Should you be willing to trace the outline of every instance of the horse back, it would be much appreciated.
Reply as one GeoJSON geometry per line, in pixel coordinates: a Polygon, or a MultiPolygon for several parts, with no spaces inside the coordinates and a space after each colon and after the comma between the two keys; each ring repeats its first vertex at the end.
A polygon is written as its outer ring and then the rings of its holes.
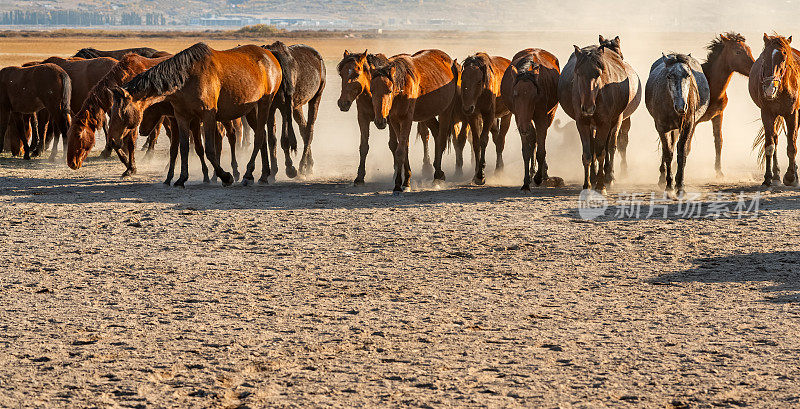
{"type": "Polygon", "coordinates": [[[450,107],[456,91],[457,80],[452,70],[453,61],[447,53],[433,48],[428,50],[421,50],[411,56],[400,56],[410,60],[413,71],[416,91],[413,95],[408,95],[409,98],[416,99],[414,115],[414,120],[423,120],[439,114],[450,107]]]}

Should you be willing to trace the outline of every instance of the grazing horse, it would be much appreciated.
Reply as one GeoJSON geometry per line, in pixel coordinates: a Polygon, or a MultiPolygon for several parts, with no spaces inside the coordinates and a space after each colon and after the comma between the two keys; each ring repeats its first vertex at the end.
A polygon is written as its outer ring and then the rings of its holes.
{"type": "Polygon", "coordinates": [[[741,34],[730,32],[718,35],[707,47],[708,53],[706,62],[702,64],[703,72],[709,82],[710,92],[710,101],[708,109],[699,122],[711,121],[712,125],[715,147],[715,169],[718,177],[724,176],[721,168],[722,136],[722,126],[723,114],[728,102],[726,91],[734,72],[748,77],[754,61],[750,47],[745,43],[745,39],[741,34]]]}
{"type": "MultiPolygon", "coordinates": [[[[366,174],[366,160],[369,149],[369,138],[370,124],[375,120],[375,113],[372,103],[372,94],[370,90],[370,85],[374,70],[381,66],[388,64],[388,59],[382,54],[369,54],[366,49],[363,53],[352,53],[345,50],[342,59],[337,66],[337,70],[342,80],[341,93],[337,103],[342,112],[348,112],[355,100],[357,111],[357,119],[360,131],[360,144],[359,148],[360,160],[354,185],[363,185],[366,174]]],[[[429,134],[426,129],[432,129],[433,134],[438,134],[438,124],[433,120],[424,122],[425,126],[418,126],[418,135],[422,138],[424,150],[423,172],[432,172],[428,149],[429,134]]],[[[394,140],[394,130],[390,128],[390,141],[394,140]]]]}
{"type": "Polygon", "coordinates": [[[486,163],[485,152],[488,143],[489,133],[496,119],[500,118],[500,126],[494,140],[497,155],[496,170],[500,171],[503,167],[502,153],[505,143],[505,137],[511,122],[511,113],[502,96],[501,85],[504,74],[511,62],[507,59],[502,57],[494,56],[481,52],[466,58],[462,64],[460,80],[460,91],[462,108],[472,131],[473,139],[473,148],[476,159],[476,167],[473,182],[479,185],[485,184],[485,167],[486,163]],[[476,120],[481,116],[481,124],[476,120]]]}
{"type": "Polygon", "coordinates": [[[761,117],[764,130],[764,150],[766,162],[766,170],[763,185],[770,186],[773,180],[780,180],[775,153],[777,142],[777,134],[776,129],[779,119],[783,119],[786,127],[787,141],[787,153],[789,165],[783,179],[785,185],[794,186],[798,185],[798,173],[796,161],[797,148],[796,144],[798,121],[798,110],[800,106],[800,52],[790,46],[792,37],[772,36],[764,35],[764,49],[753,65],[749,77],[749,91],[752,99],[761,111],[761,117]]]}
{"type": "MultiPolygon", "coordinates": [[[[119,60],[111,70],[99,81],[94,85],[82,106],[75,116],[67,134],[67,165],[73,169],[79,169],[95,143],[95,134],[105,121],[105,114],[111,110],[113,103],[112,95],[110,90],[127,82],[136,75],[167,59],[169,57],[151,58],[142,57],[136,54],[127,54],[119,60]]],[[[119,158],[126,167],[123,177],[135,174],[136,168],[134,155],[136,136],[135,132],[128,132],[123,136],[121,147],[116,148],[119,158]]],[[[158,132],[157,126],[152,132],[158,132]]]]}
{"type": "Polygon", "coordinates": [[[158,58],[172,55],[164,51],[155,50],[155,49],[147,47],[140,47],[136,48],[130,48],[124,49],[103,51],[92,48],[81,48],[73,57],[89,59],[89,58],[110,57],[118,60],[130,53],[149,58],[158,58]]]}
{"type": "MultiPolygon", "coordinates": [[[[235,181],[232,175],[221,168],[216,150],[217,121],[229,121],[247,115],[253,118],[251,122],[256,132],[254,147],[243,182],[246,186],[252,182],[256,156],[260,153],[265,140],[265,127],[271,104],[279,89],[288,90],[292,85],[283,83],[280,58],[258,46],[246,45],[223,51],[217,51],[202,43],[197,43],[148,70],[137,75],[122,87],[113,88],[114,100],[109,128],[110,138],[119,138],[125,131],[134,129],[140,123],[144,109],[158,102],[167,101],[172,105],[180,137],[181,173],[174,185],[183,187],[188,178],[188,156],[191,121],[197,119],[202,123],[204,133],[205,155],[225,187],[235,181]]],[[[268,162],[260,180],[266,183],[270,172],[268,162]]]]}
{"type": "Polygon", "coordinates": [[[626,63],[618,53],[606,48],[592,45],[582,48],[574,45],[574,51],[564,68],[560,77],[558,89],[559,102],[566,113],[576,121],[583,148],[584,181],[583,188],[588,189],[593,186],[600,192],[604,192],[606,188],[614,179],[614,156],[617,146],[617,139],[625,120],[629,118],[641,101],[642,92],[639,77],[630,65],[626,63]]]}
{"type": "Polygon", "coordinates": [[[428,121],[438,116],[438,134],[435,138],[434,180],[445,180],[444,173],[441,169],[441,158],[452,129],[451,113],[458,80],[452,69],[454,61],[445,53],[439,50],[422,50],[410,56],[401,55],[390,58],[387,64],[374,71],[370,84],[376,126],[383,130],[389,124],[395,136],[390,135],[390,148],[394,155],[395,181],[394,193],[409,190],[411,173],[408,157],[409,135],[413,121],[428,121]]]}
{"type": "MultiPolygon", "coordinates": [[[[70,107],[72,91],[70,77],[62,68],[54,64],[47,63],[26,67],[7,67],[0,70],[0,136],[0,151],[2,151],[5,134],[12,114],[35,114],[41,110],[46,110],[57,132],[62,135],[66,134],[70,119],[70,107]]],[[[30,159],[30,150],[24,130],[19,128],[20,121],[15,121],[15,133],[22,141],[25,159],[30,159]]]]}
{"type": "MultiPolygon", "coordinates": [[[[269,45],[261,46],[275,54],[280,53],[288,63],[286,72],[290,75],[291,82],[293,86],[293,99],[291,103],[291,111],[297,124],[304,143],[304,148],[299,166],[299,172],[303,175],[311,175],[313,168],[313,161],[311,149],[314,127],[326,82],[326,70],[323,58],[318,51],[307,45],[298,44],[287,47],[284,43],[277,41],[269,45]],[[307,120],[301,108],[308,103],[308,115],[307,120]]],[[[273,127],[268,129],[268,137],[272,168],[271,177],[277,176],[276,140],[273,120],[273,127]]],[[[297,177],[297,172],[289,155],[288,136],[284,133],[281,138],[281,145],[285,153],[286,173],[290,178],[297,177]]],[[[273,103],[273,110],[280,104],[285,103],[279,99],[273,103]]]]}
{"type": "Polygon", "coordinates": [[[691,148],[691,142],[696,125],[709,106],[710,92],[709,85],[699,62],[689,55],[679,54],[664,55],[652,64],[645,91],[645,104],[655,123],[655,126],[660,138],[662,150],[659,185],[666,188],[668,192],[672,190],[672,169],[673,153],[677,141],[677,161],[678,167],[675,179],[678,196],[683,196],[685,162],[691,148]]]}
{"type": "Polygon", "coordinates": [[[553,121],[558,103],[559,61],[554,55],[542,49],[528,48],[517,53],[503,75],[501,90],[501,94],[505,104],[513,114],[522,140],[522,150],[524,166],[524,177],[522,190],[529,191],[533,167],[533,156],[535,152],[538,165],[538,170],[533,178],[534,184],[539,185],[548,177],[546,159],[546,144],[547,132],[553,121]]]}

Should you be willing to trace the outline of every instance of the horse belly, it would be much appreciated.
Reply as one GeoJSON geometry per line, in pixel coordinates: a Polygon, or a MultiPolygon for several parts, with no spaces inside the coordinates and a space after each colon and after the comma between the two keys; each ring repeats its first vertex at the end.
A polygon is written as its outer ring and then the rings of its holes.
{"type": "Polygon", "coordinates": [[[421,96],[416,100],[413,118],[416,121],[423,121],[439,115],[449,108],[453,100],[455,94],[456,88],[455,82],[450,82],[438,88],[421,96]]]}

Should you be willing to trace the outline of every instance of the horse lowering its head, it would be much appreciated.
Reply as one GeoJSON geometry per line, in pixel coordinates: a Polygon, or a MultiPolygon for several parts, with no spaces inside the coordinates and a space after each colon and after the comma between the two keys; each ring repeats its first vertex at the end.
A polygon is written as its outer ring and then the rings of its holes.
{"type": "Polygon", "coordinates": [[[671,54],[663,56],[666,69],[667,88],[672,100],[673,110],[682,117],[687,111],[695,109],[693,107],[697,102],[697,88],[692,71],[689,65],[691,56],[682,54],[671,54]]]}
{"type": "Polygon", "coordinates": [[[385,65],[374,70],[370,84],[370,88],[372,95],[373,107],[375,114],[375,124],[380,129],[384,129],[387,124],[387,119],[392,108],[395,97],[402,95],[407,93],[413,84],[415,77],[410,57],[405,55],[394,57],[385,65]]]}
{"type": "Polygon", "coordinates": [[[462,64],[461,81],[461,88],[462,107],[465,113],[470,114],[474,112],[478,99],[483,92],[490,78],[494,73],[491,60],[488,54],[484,53],[478,53],[466,58],[462,64]]]}
{"type": "Polygon", "coordinates": [[[620,58],[624,58],[621,51],[621,41],[619,36],[617,36],[613,39],[607,39],[600,35],[599,36],[599,44],[600,48],[611,50],[619,54],[620,58]]]}
{"type": "Polygon", "coordinates": [[[605,63],[603,56],[605,49],[597,46],[589,46],[582,49],[574,45],[576,60],[574,74],[574,84],[577,90],[578,102],[580,109],[580,115],[587,117],[593,116],[596,110],[596,100],[604,81],[602,73],[605,68],[605,63]]]}
{"type": "Polygon", "coordinates": [[[337,102],[339,108],[344,112],[348,112],[354,100],[364,93],[371,97],[370,92],[370,82],[372,77],[371,72],[379,66],[388,64],[388,59],[382,54],[369,54],[366,49],[363,53],[351,53],[345,49],[343,58],[337,66],[337,70],[342,80],[342,87],[340,96],[337,102]]]}
{"type": "Polygon", "coordinates": [[[764,34],[764,41],[765,45],[761,57],[763,60],[761,74],[762,87],[763,97],[768,100],[772,100],[776,98],[780,90],[785,88],[789,85],[787,80],[792,79],[797,79],[799,66],[796,60],[792,49],[790,45],[793,37],[771,36],[764,34]]]}
{"type": "Polygon", "coordinates": [[[123,86],[111,88],[114,102],[110,112],[109,137],[115,145],[119,145],[121,137],[127,132],[136,128],[141,121],[143,110],[153,103],[158,102],[168,95],[182,87],[190,75],[190,71],[194,65],[211,54],[211,50],[205,43],[198,43],[161,62],[149,69],[135,76],[123,86]]]}
{"type": "Polygon", "coordinates": [[[533,56],[527,56],[522,59],[514,62],[511,69],[514,74],[511,111],[515,113],[518,129],[521,135],[530,135],[533,131],[533,117],[535,110],[535,104],[545,90],[541,88],[539,83],[541,65],[534,61],[533,56]]]}
{"type": "MultiPolygon", "coordinates": [[[[717,66],[725,73],[737,72],[748,77],[754,61],[750,47],[746,43],[745,37],[738,33],[728,32],[718,36],[706,47],[709,52],[707,58],[707,62],[703,65],[717,66]]],[[[707,76],[711,76],[711,72],[704,67],[704,71],[708,71],[707,76]]]]}

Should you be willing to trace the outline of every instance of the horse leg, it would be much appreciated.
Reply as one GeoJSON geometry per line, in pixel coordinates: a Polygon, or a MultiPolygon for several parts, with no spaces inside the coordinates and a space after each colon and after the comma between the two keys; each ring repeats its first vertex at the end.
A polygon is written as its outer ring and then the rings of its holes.
{"type": "Polygon", "coordinates": [[[177,122],[177,126],[179,139],[179,149],[181,160],[181,169],[179,178],[175,181],[174,186],[177,187],[185,187],[185,183],[188,179],[189,175],[188,166],[188,158],[191,133],[191,127],[190,122],[186,115],[175,111],[175,118],[177,122]]]}
{"type": "Polygon", "coordinates": [[[168,120],[169,126],[165,128],[170,141],[170,147],[169,166],[167,176],[164,182],[165,185],[169,186],[174,175],[175,163],[177,158],[180,140],[179,136],[177,123],[173,117],[168,120]]]}
{"type": "Polygon", "coordinates": [[[594,158],[592,142],[592,126],[579,120],[576,123],[580,135],[582,146],[582,161],[584,168],[584,180],[583,189],[586,190],[592,188],[592,178],[590,172],[594,158]]]}
{"type": "Polygon", "coordinates": [[[390,125],[394,129],[395,135],[392,139],[395,141],[394,152],[395,183],[394,190],[395,194],[409,190],[411,173],[410,168],[406,165],[408,162],[408,157],[409,139],[412,122],[411,118],[399,118],[391,121],[390,125]]]}
{"type": "Polygon", "coordinates": [[[672,176],[671,172],[672,156],[672,134],[670,130],[664,131],[658,130],[659,137],[661,145],[661,163],[659,168],[660,174],[658,184],[659,187],[668,191],[672,189],[672,176]]]}
{"type": "Polygon", "coordinates": [[[765,134],[764,142],[765,164],[765,172],[763,186],[771,186],[773,179],[773,162],[776,142],[775,127],[776,116],[762,110],[761,116],[765,134]]]}
{"type": "Polygon", "coordinates": [[[358,117],[358,121],[360,132],[360,140],[359,151],[360,159],[356,178],[354,181],[354,185],[363,185],[365,182],[365,164],[369,148],[369,142],[370,120],[367,115],[362,115],[359,111],[358,117]]]}
{"type": "Polygon", "coordinates": [[[721,169],[721,156],[723,139],[722,134],[722,127],[723,113],[721,110],[718,115],[711,119],[712,126],[714,139],[715,149],[715,169],[717,178],[721,178],[725,176],[721,169]]]}
{"type": "Polygon", "coordinates": [[[21,142],[23,147],[24,157],[25,160],[30,160],[30,148],[25,131],[24,123],[24,115],[17,113],[12,113],[11,118],[12,126],[13,126],[12,130],[17,137],[21,142]]]}
{"type": "MultiPolygon", "coordinates": [[[[222,138],[222,131],[220,128],[220,123],[215,121],[214,143],[217,160],[221,163],[222,138]]],[[[212,181],[216,182],[218,178],[215,171],[212,176],[212,181]]]]}
{"type": "Polygon", "coordinates": [[[627,149],[629,141],[629,134],[631,127],[631,121],[630,117],[623,120],[619,129],[617,139],[617,146],[616,150],[619,152],[621,159],[620,168],[621,166],[621,173],[623,177],[627,175],[628,168],[627,157],[627,149]]]}
{"type": "Polygon", "coordinates": [[[438,122],[425,121],[427,122],[419,122],[417,125],[417,134],[423,145],[423,157],[422,176],[425,178],[431,178],[434,171],[430,156],[429,148],[430,148],[430,134],[437,135],[438,133],[438,122]]]}
{"type": "Polygon", "coordinates": [[[610,188],[615,179],[614,175],[615,155],[617,150],[617,146],[619,131],[621,127],[622,121],[618,121],[615,125],[612,126],[606,138],[605,161],[603,172],[605,176],[605,186],[610,188]]]}
{"type": "Polygon", "coordinates": [[[136,140],[136,136],[137,134],[135,129],[132,129],[123,139],[123,143],[125,144],[125,148],[128,158],[127,168],[122,177],[130,176],[135,174],[137,170],[135,162],[136,140]]]}
{"type": "Polygon", "coordinates": [[[783,183],[788,186],[798,186],[798,168],[796,162],[797,147],[796,142],[797,137],[798,115],[798,111],[796,111],[786,118],[785,117],[787,140],[787,154],[789,161],[788,167],[783,179],[783,183]]]}
{"type": "Polygon", "coordinates": [[[0,153],[2,153],[5,143],[6,133],[8,129],[10,113],[7,109],[0,108],[0,153]]]}
{"type": "Polygon", "coordinates": [[[504,163],[502,154],[505,146],[506,136],[510,127],[512,117],[510,113],[500,118],[500,123],[499,130],[493,134],[494,142],[496,149],[496,172],[501,172],[504,167],[504,163]]]}
{"type": "MultiPolygon", "coordinates": [[[[267,118],[266,127],[267,134],[266,139],[268,143],[269,154],[268,158],[271,163],[270,173],[270,177],[274,182],[278,172],[277,161],[277,150],[276,123],[275,118],[277,106],[273,104],[270,108],[270,113],[267,118]]],[[[264,172],[262,168],[262,176],[264,172]]]]}
{"type": "MultiPolygon", "coordinates": [[[[312,154],[311,145],[314,135],[314,127],[318,114],[321,101],[322,92],[321,90],[308,102],[308,120],[300,127],[301,121],[296,117],[304,143],[304,148],[300,164],[300,173],[306,176],[311,175],[313,171],[314,162],[312,154]]],[[[302,118],[302,109],[299,108],[294,111],[299,113],[300,118],[302,118]]]]}
{"type": "MultiPolygon", "coordinates": [[[[250,160],[248,162],[244,176],[242,178],[242,185],[247,186],[254,182],[253,174],[255,169],[255,161],[262,148],[263,144],[266,143],[266,134],[267,120],[271,113],[272,109],[271,104],[272,100],[272,96],[265,96],[264,101],[259,104],[257,108],[251,111],[247,115],[247,121],[254,131],[254,137],[253,148],[250,160]]],[[[262,175],[259,182],[268,181],[270,171],[270,167],[263,168],[264,158],[262,153],[262,175]]]]}
{"type": "Polygon", "coordinates": [[[233,176],[221,167],[217,153],[215,137],[217,132],[216,109],[203,111],[202,125],[204,130],[206,158],[210,161],[215,173],[221,180],[223,186],[228,186],[232,184],[233,180],[233,176]]]}
{"type": "MultiPolygon", "coordinates": [[[[238,163],[236,157],[236,150],[237,140],[239,139],[239,135],[241,135],[241,129],[237,127],[235,121],[227,121],[222,125],[224,125],[226,134],[229,144],[231,151],[231,163],[234,180],[238,182],[240,175],[238,168],[238,163]]],[[[241,124],[241,121],[238,123],[241,124]]]]}
{"type": "MultiPolygon", "coordinates": [[[[776,127],[773,139],[774,139],[774,144],[775,148],[773,151],[773,160],[772,164],[773,168],[773,181],[780,182],[780,173],[778,161],[778,144],[777,146],[779,131],[776,124],[776,127]]],[[[786,120],[784,117],[783,119],[785,122],[786,120]]]]}
{"type": "Polygon", "coordinates": [[[532,131],[526,133],[520,132],[524,170],[523,184],[521,188],[522,191],[531,191],[530,187],[532,170],[531,167],[533,160],[535,140],[536,126],[531,126],[532,131]]]}
{"type": "Polygon", "coordinates": [[[106,143],[104,148],[99,157],[106,159],[110,157],[113,149],[113,145],[108,137],[108,122],[103,114],[103,121],[102,125],[105,137],[106,137],[106,143]]]}
{"type": "Polygon", "coordinates": [[[467,133],[469,130],[469,125],[463,120],[458,130],[456,130],[455,123],[452,127],[452,133],[450,137],[453,138],[453,144],[455,148],[455,169],[454,176],[460,179],[463,175],[463,152],[467,139],[467,133]]]}
{"type": "Polygon", "coordinates": [[[691,142],[694,130],[694,124],[686,124],[678,131],[676,131],[678,137],[677,150],[677,166],[678,166],[675,179],[676,188],[678,197],[682,198],[684,194],[684,173],[686,160],[691,148],[691,142]]]}
{"type": "Polygon", "coordinates": [[[490,107],[490,112],[485,113],[481,113],[482,117],[482,125],[480,131],[480,135],[474,149],[476,153],[476,162],[475,175],[473,181],[476,185],[485,185],[486,150],[489,139],[489,134],[494,123],[494,118],[493,113],[494,107],[490,107]]]}

